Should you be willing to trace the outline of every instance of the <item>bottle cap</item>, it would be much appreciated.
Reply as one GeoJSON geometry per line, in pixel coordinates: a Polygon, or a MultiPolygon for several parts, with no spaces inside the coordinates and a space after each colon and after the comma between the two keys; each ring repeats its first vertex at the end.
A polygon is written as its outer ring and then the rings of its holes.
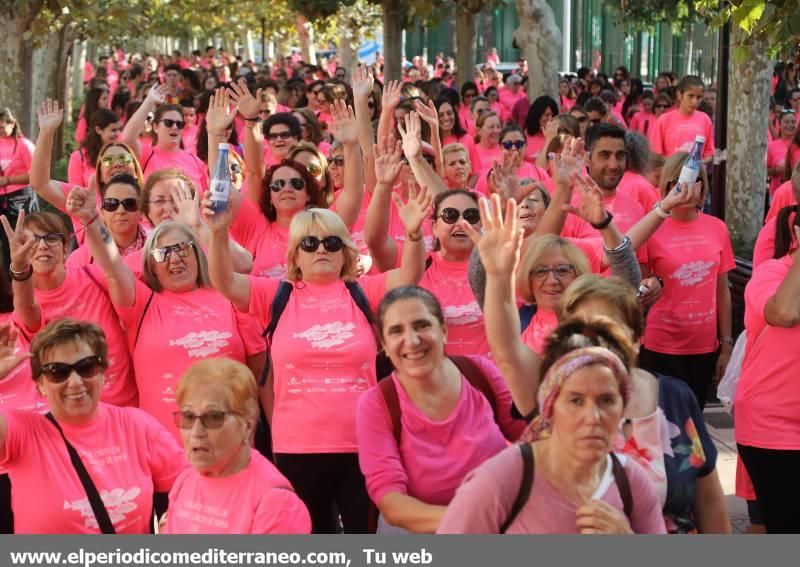
{"type": "Polygon", "coordinates": [[[705,137],[701,135],[697,135],[696,138],[696,142],[703,144],[705,143],[705,137]]]}
{"type": "Polygon", "coordinates": [[[221,150],[228,150],[229,148],[229,144],[227,143],[219,143],[218,145],[218,149],[221,150]]]}

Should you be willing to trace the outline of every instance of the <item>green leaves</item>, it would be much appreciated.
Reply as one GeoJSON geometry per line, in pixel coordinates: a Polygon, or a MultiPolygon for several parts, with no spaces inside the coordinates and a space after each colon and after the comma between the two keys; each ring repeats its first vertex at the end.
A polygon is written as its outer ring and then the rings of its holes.
{"type": "Polygon", "coordinates": [[[744,0],[739,6],[734,8],[732,14],[732,20],[733,24],[738,26],[748,34],[752,33],[756,25],[764,14],[766,4],[764,0],[744,0]]]}

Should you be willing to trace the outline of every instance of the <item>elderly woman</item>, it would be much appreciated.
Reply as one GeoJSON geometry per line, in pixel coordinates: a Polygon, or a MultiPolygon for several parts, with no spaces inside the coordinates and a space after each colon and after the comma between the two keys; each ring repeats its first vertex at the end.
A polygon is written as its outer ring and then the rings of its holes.
{"type": "Polygon", "coordinates": [[[311,523],[307,509],[284,476],[264,457],[249,445],[259,414],[256,379],[247,367],[231,359],[219,358],[197,362],[188,369],[180,380],[176,394],[178,410],[173,413],[175,424],[179,428],[185,453],[190,465],[177,478],[169,495],[169,511],[166,529],[161,533],[178,534],[269,534],[310,533],[311,523]],[[208,512],[197,514],[200,505],[208,512]]]}
{"type": "Polygon", "coordinates": [[[497,369],[488,359],[478,356],[447,358],[444,353],[448,330],[439,302],[430,292],[418,287],[401,287],[390,291],[384,298],[378,310],[377,322],[380,341],[395,370],[391,377],[362,395],[358,403],[357,424],[360,463],[371,499],[378,505],[385,523],[419,533],[434,533],[447,505],[466,474],[516,440],[524,427],[524,422],[512,420],[510,394],[497,369]]]}
{"type": "Polygon", "coordinates": [[[314,533],[334,533],[337,528],[332,506],[337,505],[346,533],[366,533],[368,526],[368,498],[358,463],[355,426],[356,404],[360,394],[376,383],[375,357],[378,347],[371,322],[373,311],[387,290],[416,283],[424,271],[424,246],[420,227],[430,207],[430,199],[424,191],[404,205],[398,196],[396,202],[406,225],[407,239],[400,268],[355,281],[358,268],[358,252],[342,220],[332,211],[314,208],[296,214],[289,230],[287,268],[289,282],[237,274],[232,270],[227,249],[227,233],[230,216],[227,212],[213,215],[208,201],[203,211],[214,235],[209,250],[212,284],[240,310],[254,316],[271,337],[271,370],[261,400],[270,423],[277,468],[287,477],[310,510],[314,533]]]}
{"type": "Polygon", "coordinates": [[[108,236],[107,228],[93,206],[92,198],[86,191],[76,188],[69,195],[67,205],[69,213],[79,218],[86,229],[87,239],[92,255],[106,277],[108,293],[114,308],[127,333],[127,346],[132,355],[139,396],[139,407],[151,414],[179,439],[178,431],[171,417],[178,377],[197,359],[225,356],[250,365],[259,374],[263,365],[265,347],[252,320],[237,313],[229,301],[211,287],[205,254],[195,234],[185,225],[175,222],[162,222],[150,233],[143,249],[143,281],[137,279],[120,257],[117,248],[108,236]]]}
{"type": "MultiPolygon", "coordinates": [[[[0,465],[9,471],[16,533],[112,533],[143,534],[150,533],[154,492],[168,492],[186,461],[179,446],[156,420],[139,409],[118,407],[99,402],[109,362],[108,346],[102,330],[94,324],[62,319],[49,323],[34,339],[31,350],[32,373],[40,392],[47,400],[50,410],[47,415],[17,410],[0,411],[0,465]]],[[[0,366],[5,374],[15,361],[12,346],[4,345],[0,350],[0,366]]]]}
{"type": "Polygon", "coordinates": [[[655,488],[640,465],[632,459],[612,453],[619,423],[629,399],[630,370],[635,358],[633,347],[622,329],[609,323],[577,321],[560,326],[548,340],[547,353],[541,367],[544,377],[537,396],[540,413],[526,432],[523,443],[505,449],[469,474],[450,504],[436,533],[585,534],[657,534],[666,533],[655,488]]]}

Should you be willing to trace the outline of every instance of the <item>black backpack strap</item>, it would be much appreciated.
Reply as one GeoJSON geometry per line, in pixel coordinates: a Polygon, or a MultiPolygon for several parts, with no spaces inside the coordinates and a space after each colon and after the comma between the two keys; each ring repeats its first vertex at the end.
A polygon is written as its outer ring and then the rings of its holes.
{"type": "Polygon", "coordinates": [[[375,325],[375,320],[372,311],[365,293],[359,284],[354,281],[344,281],[345,285],[353,300],[365,316],[370,325],[375,325]]]}
{"type": "Polygon", "coordinates": [[[425,263],[425,267],[424,271],[427,271],[430,267],[431,266],[433,261],[433,257],[432,256],[428,256],[425,263]]]}
{"type": "Polygon", "coordinates": [[[143,322],[146,314],[149,308],[151,303],[154,296],[154,291],[151,290],[151,293],[146,303],[142,314],[140,318],[138,323],[134,341],[134,349],[138,341],[138,340],[143,322]]]}
{"type": "Polygon", "coordinates": [[[151,152],[150,155],[143,165],[141,166],[141,170],[143,174],[146,172],[147,167],[153,156],[155,152],[151,152]]]}
{"type": "MultiPolygon", "coordinates": [[[[357,282],[351,281],[344,281],[345,285],[352,298],[371,326],[375,337],[376,343],[380,349],[380,341],[375,324],[375,320],[368,300],[362,288],[357,282]]],[[[376,356],[375,365],[376,375],[376,379],[380,381],[389,376],[394,369],[391,361],[384,351],[380,350],[376,356]]]]}
{"type": "Polygon", "coordinates": [[[486,398],[489,403],[492,410],[495,422],[499,424],[497,402],[495,393],[488,379],[478,366],[468,357],[464,356],[451,356],[450,359],[457,367],[466,380],[486,398]]]}
{"type": "Polygon", "coordinates": [[[505,534],[510,526],[514,521],[528,501],[532,488],[534,477],[534,453],[531,443],[523,443],[518,445],[523,463],[523,474],[518,494],[514,502],[511,510],[506,520],[502,525],[500,529],[500,534],[505,534]]]}
{"type": "Polygon", "coordinates": [[[271,360],[269,354],[273,336],[278,325],[280,318],[288,303],[288,301],[293,291],[293,287],[290,282],[282,280],[279,285],[270,307],[270,321],[261,336],[267,340],[267,357],[258,384],[263,387],[266,383],[271,369],[271,360]]]}
{"type": "Polygon", "coordinates": [[[630,519],[633,507],[633,499],[629,481],[624,467],[615,453],[611,452],[612,470],[615,482],[619,491],[623,505],[625,515],[630,519]]]}
{"type": "Polygon", "coordinates": [[[520,322],[520,332],[524,332],[528,327],[531,323],[533,318],[537,311],[537,304],[528,304],[526,305],[522,305],[518,310],[520,322]]]}
{"type": "Polygon", "coordinates": [[[60,426],[55,419],[52,414],[48,412],[44,417],[50,421],[56,428],[59,432],[65,444],[72,464],[86,493],[94,515],[103,534],[116,534],[115,530],[104,504],[96,487],[76,450],[66,438],[60,426]]]}

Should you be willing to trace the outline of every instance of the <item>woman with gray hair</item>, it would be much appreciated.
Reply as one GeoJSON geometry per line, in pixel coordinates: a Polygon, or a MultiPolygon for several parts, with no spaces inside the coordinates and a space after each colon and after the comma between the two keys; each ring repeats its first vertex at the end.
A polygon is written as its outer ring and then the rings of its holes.
{"type": "Polygon", "coordinates": [[[152,415],[180,440],[172,415],[178,378],[195,361],[213,357],[226,357],[249,365],[254,373],[260,373],[264,362],[265,345],[251,319],[237,312],[228,300],[211,287],[206,256],[196,236],[189,227],[174,221],[161,222],[150,234],[143,248],[143,281],[138,280],[123,261],[94,205],[94,196],[76,187],[67,198],[67,210],[85,225],[87,242],[97,264],[104,272],[111,301],[126,331],[139,393],[139,407],[152,415]]]}
{"type": "Polygon", "coordinates": [[[651,169],[651,151],[648,139],[639,133],[628,129],[625,133],[624,141],[627,154],[627,169],[624,173],[617,187],[618,192],[640,203],[646,212],[651,211],[659,200],[658,190],[652,186],[646,177],[651,169]]]}

